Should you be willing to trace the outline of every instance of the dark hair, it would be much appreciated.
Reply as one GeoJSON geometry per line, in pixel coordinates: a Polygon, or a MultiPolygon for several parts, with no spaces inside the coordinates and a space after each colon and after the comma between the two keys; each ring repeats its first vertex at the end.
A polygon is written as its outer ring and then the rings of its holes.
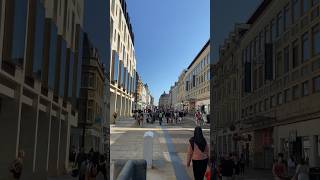
{"type": "Polygon", "coordinates": [[[203,134],[202,130],[200,126],[197,126],[194,131],[194,136],[189,140],[191,145],[192,145],[193,148],[194,146],[193,147],[194,143],[198,146],[201,151],[204,152],[204,151],[206,147],[207,143],[203,135],[203,134]]]}

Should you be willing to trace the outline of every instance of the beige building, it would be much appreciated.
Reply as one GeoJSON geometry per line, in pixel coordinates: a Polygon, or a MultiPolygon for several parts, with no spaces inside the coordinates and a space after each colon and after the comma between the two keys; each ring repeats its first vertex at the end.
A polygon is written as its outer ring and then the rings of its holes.
{"type": "Polygon", "coordinates": [[[18,150],[24,150],[26,155],[24,161],[22,179],[47,179],[47,176],[53,176],[65,173],[68,166],[68,161],[71,127],[77,127],[78,115],[76,108],[76,103],[79,96],[80,76],[82,33],[84,2],[80,0],[74,1],[59,1],[39,0],[29,1],[7,0],[0,2],[0,73],[0,117],[1,121],[0,132],[1,151],[0,160],[0,179],[8,179],[9,175],[8,166],[16,157],[18,150]]]}
{"type": "Polygon", "coordinates": [[[168,94],[165,92],[160,96],[159,101],[159,105],[158,105],[160,109],[164,109],[165,110],[170,108],[170,94],[168,94]]]}
{"type": "Polygon", "coordinates": [[[215,136],[211,136],[211,140],[215,145],[216,149],[216,153],[221,154],[225,154],[239,151],[238,150],[239,143],[233,139],[237,134],[239,130],[240,122],[240,84],[239,77],[240,72],[238,67],[241,65],[241,52],[239,49],[239,43],[242,37],[242,33],[248,29],[248,24],[236,24],[234,29],[229,35],[222,46],[220,46],[219,56],[219,60],[213,67],[212,94],[214,101],[212,112],[213,118],[213,124],[215,131],[215,136]]]}
{"type": "Polygon", "coordinates": [[[79,102],[79,127],[83,137],[81,146],[84,147],[85,152],[89,152],[92,147],[96,151],[104,152],[105,147],[103,133],[103,122],[104,114],[103,116],[104,100],[104,81],[105,83],[104,70],[97,49],[92,46],[86,34],[84,40],[84,53],[82,65],[82,76],[80,93],[79,102]]]}
{"type": "Polygon", "coordinates": [[[187,106],[186,107],[191,114],[197,110],[201,110],[207,112],[205,113],[210,113],[210,65],[209,67],[210,61],[210,41],[208,41],[197,55],[189,66],[184,76],[185,88],[185,93],[184,102],[187,106]]]}
{"type": "Polygon", "coordinates": [[[177,105],[177,109],[179,110],[183,110],[184,109],[185,97],[186,88],[184,78],[187,71],[185,70],[184,69],[180,75],[179,75],[177,87],[178,85],[177,105]]]}
{"type": "Polygon", "coordinates": [[[236,127],[238,135],[234,137],[238,144],[239,152],[244,153],[253,167],[260,168],[271,168],[273,159],[279,152],[284,153],[286,157],[292,154],[296,159],[303,158],[309,159],[310,167],[319,166],[320,162],[319,152],[320,122],[319,116],[320,106],[320,62],[319,58],[320,48],[319,1],[304,0],[300,1],[296,0],[288,1],[264,0],[247,22],[250,27],[243,35],[239,44],[240,55],[238,59],[240,90],[240,125],[236,127]]]}
{"type": "Polygon", "coordinates": [[[134,44],[134,35],[132,30],[132,26],[130,22],[130,18],[127,11],[127,5],[125,0],[122,1],[118,0],[110,0],[110,14],[111,18],[110,23],[110,33],[111,49],[110,78],[110,116],[112,116],[113,112],[117,112],[119,118],[130,117],[132,113],[133,107],[135,88],[136,70],[136,62],[134,44]]]}

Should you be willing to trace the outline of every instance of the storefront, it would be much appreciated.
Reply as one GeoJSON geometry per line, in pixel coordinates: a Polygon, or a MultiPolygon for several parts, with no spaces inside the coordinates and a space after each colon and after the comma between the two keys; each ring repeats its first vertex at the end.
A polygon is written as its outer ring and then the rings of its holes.
{"type": "Polygon", "coordinates": [[[206,114],[210,114],[210,99],[206,99],[204,100],[198,101],[195,103],[196,109],[206,113],[206,114]]]}
{"type": "Polygon", "coordinates": [[[319,150],[320,144],[320,119],[316,119],[314,120],[310,120],[276,127],[277,139],[277,152],[284,153],[286,158],[292,156],[296,159],[305,158],[303,159],[309,160],[309,166],[312,167],[316,166],[320,166],[320,148],[319,150]]]}

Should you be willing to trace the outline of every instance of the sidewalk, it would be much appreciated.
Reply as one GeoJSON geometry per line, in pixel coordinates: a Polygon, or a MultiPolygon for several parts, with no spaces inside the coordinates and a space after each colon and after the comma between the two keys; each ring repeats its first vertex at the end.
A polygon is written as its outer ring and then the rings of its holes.
{"type": "Polygon", "coordinates": [[[153,157],[153,168],[147,170],[147,179],[158,180],[166,179],[167,180],[173,180],[177,179],[176,174],[176,167],[172,166],[181,162],[177,162],[178,156],[177,158],[178,153],[173,151],[168,144],[168,138],[164,133],[163,129],[157,126],[159,124],[149,124],[145,123],[143,128],[138,127],[132,118],[133,122],[130,120],[122,120],[115,124],[111,129],[111,148],[110,155],[111,159],[110,166],[111,164],[110,176],[112,180],[113,177],[114,160],[119,159],[143,159],[143,144],[144,140],[143,137],[144,133],[150,130],[154,131],[153,157]]]}

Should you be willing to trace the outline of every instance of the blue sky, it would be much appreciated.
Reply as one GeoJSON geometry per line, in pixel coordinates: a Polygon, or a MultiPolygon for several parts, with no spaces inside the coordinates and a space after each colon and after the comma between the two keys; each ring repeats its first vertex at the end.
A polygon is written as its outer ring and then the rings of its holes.
{"type": "Polygon", "coordinates": [[[182,70],[188,66],[210,37],[210,0],[127,0],[129,14],[135,36],[135,45],[137,64],[137,70],[142,78],[143,82],[148,84],[152,94],[155,98],[156,105],[159,98],[163,91],[168,91],[170,86],[174,84],[182,70]]]}

